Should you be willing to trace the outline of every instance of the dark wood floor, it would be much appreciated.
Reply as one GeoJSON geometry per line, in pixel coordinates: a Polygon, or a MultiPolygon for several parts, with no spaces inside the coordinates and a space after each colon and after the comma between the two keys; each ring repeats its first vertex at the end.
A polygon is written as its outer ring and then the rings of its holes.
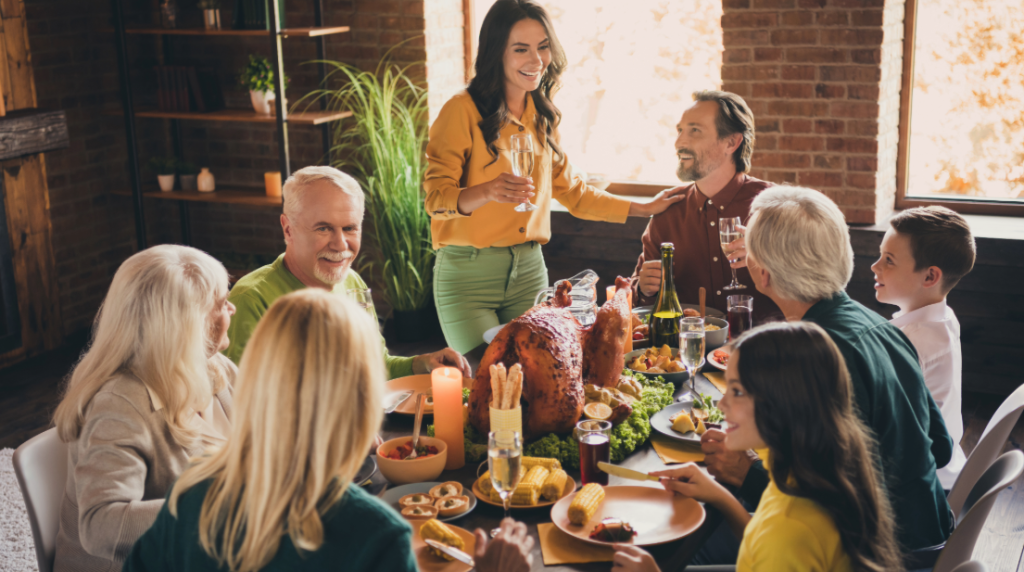
{"type": "MultiPolygon", "coordinates": [[[[0,371],[0,448],[16,447],[29,438],[49,427],[51,415],[59,399],[64,379],[78,358],[85,344],[84,335],[73,338],[61,349],[0,371]]],[[[1024,477],[1012,487],[1002,492],[988,520],[986,528],[976,545],[975,558],[985,563],[990,572],[1024,572],[1024,477]]],[[[964,450],[969,454],[1002,399],[993,395],[968,393],[964,397],[963,412],[965,423],[964,450]]],[[[439,337],[415,343],[398,343],[386,329],[384,334],[389,340],[389,349],[393,355],[414,355],[443,347],[443,338],[439,337]]],[[[1017,425],[1006,448],[1020,448],[1024,441],[1024,420],[1017,425]]]]}

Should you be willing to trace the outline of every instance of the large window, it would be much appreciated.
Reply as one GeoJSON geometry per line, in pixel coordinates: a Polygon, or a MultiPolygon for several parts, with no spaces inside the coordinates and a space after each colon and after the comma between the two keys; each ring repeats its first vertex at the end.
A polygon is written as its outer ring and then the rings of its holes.
{"type": "MultiPolygon", "coordinates": [[[[613,180],[646,181],[673,184],[677,161],[674,154],[675,126],[685,108],[692,102],[692,91],[720,88],[722,0],[540,0],[548,12],[568,58],[568,68],[561,78],[562,87],[553,98],[563,115],[560,131],[562,147],[575,166],[588,172],[602,174],[613,180]]],[[[473,0],[473,42],[477,42],[481,22],[494,0],[473,0]]]]}
{"type": "Polygon", "coordinates": [[[907,6],[905,54],[904,70],[899,167],[899,208],[928,203],[944,204],[965,212],[1000,214],[1024,214],[1024,39],[1024,0],[909,0],[907,6]]]}

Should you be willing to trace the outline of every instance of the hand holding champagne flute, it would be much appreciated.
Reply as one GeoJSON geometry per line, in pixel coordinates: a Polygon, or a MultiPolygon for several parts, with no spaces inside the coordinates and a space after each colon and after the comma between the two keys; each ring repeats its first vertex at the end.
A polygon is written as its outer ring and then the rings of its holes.
{"type": "MultiPolygon", "coordinates": [[[[505,513],[504,518],[510,518],[509,500],[521,480],[522,442],[519,432],[510,430],[500,430],[489,433],[488,444],[488,465],[492,484],[502,500],[505,513]]],[[[500,527],[490,531],[491,538],[495,537],[500,531],[500,527]]]]}
{"type": "MultiPolygon", "coordinates": [[[[517,176],[526,178],[531,177],[534,165],[534,152],[531,135],[527,133],[525,134],[515,134],[511,136],[511,150],[513,170],[513,174],[517,176]]],[[[516,206],[514,210],[518,212],[528,212],[537,210],[537,206],[527,202],[516,206]]]]}
{"type": "MultiPolygon", "coordinates": [[[[731,217],[729,218],[720,218],[719,223],[720,240],[723,252],[727,258],[732,254],[728,249],[728,245],[742,236],[739,228],[742,222],[739,217],[731,217]]],[[[732,282],[722,288],[726,290],[746,289],[746,286],[738,282],[735,268],[731,268],[732,276],[732,282]]]]}

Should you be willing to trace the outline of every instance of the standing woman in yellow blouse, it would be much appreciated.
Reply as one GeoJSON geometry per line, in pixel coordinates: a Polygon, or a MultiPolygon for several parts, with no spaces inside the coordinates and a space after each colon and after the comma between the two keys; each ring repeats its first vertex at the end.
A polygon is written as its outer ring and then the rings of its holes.
{"type": "MultiPolygon", "coordinates": [[[[752,330],[734,342],[726,372],[727,390],[719,404],[728,424],[724,445],[731,450],[757,450],[769,469],[770,481],[752,517],[730,492],[692,463],[652,474],[661,477],[666,489],[712,505],[722,513],[741,543],[736,565],[737,572],[769,571],[846,572],[859,571],[898,572],[903,570],[891,508],[878,469],[877,445],[854,410],[850,378],[842,353],[824,330],[810,322],[777,322],[752,330]]],[[[632,545],[617,545],[611,572],[659,572],[650,554],[632,545]]],[[[688,572],[702,569],[688,566],[688,572]]]]}
{"type": "Polygon", "coordinates": [[[474,77],[466,91],[448,100],[431,128],[427,149],[428,165],[425,177],[426,209],[432,220],[432,242],[437,253],[434,276],[435,302],[448,345],[463,353],[481,344],[484,331],[517,317],[531,307],[537,292],[549,285],[540,245],[549,242],[551,201],[556,199],[578,218],[623,223],[627,216],[653,216],[684,197],[677,188],[664,191],[647,204],[635,203],[588,186],[570,164],[558,144],[557,128],[562,115],[551,99],[567,61],[545,10],[533,0],[496,0],[482,23],[474,77]],[[532,177],[513,176],[509,141],[514,134],[530,134],[535,154],[532,177]],[[531,202],[538,208],[529,212],[516,212],[516,205],[531,202]]]}

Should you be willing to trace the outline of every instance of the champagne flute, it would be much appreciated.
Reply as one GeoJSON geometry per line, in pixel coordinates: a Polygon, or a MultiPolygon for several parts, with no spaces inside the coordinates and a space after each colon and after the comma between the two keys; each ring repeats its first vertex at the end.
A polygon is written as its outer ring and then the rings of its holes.
{"type": "MultiPolygon", "coordinates": [[[[515,134],[511,136],[511,149],[513,170],[513,174],[519,177],[531,177],[534,164],[534,152],[531,134],[515,134]]],[[[530,202],[520,204],[513,209],[517,212],[528,212],[537,210],[537,207],[530,202]]]]}
{"type": "Polygon", "coordinates": [[[348,295],[355,301],[357,305],[365,310],[372,315],[374,314],[374,306],[372,296],[371,288],[355,288],[347,290],[348,295]]]}
{"type": "Polygon", "coordinates": [[[680,320],[680,334],[679,355],[683,365],[689,375],[690,387],[680,398],[680,402],[688,397],[695,401],[698,396],[695,386],[695,377],[700,367],[704,365],[705,341],[704,319],[699,317],[685,317],[680,320]]]}
{"type": "MultiPolygon", "coordinates": [[[[731,217],[729,218],[720,218],[719,222],[720,240],[723,252],[727,258],[730,254],[728,248],[728,244],[742,237],[742,235],[738,227],[742,224],[740,217],[731,217]]],[[[731,267],[732,260],[729,259],[732,276],[732,282],[722,288],[726,290],[731,290],[744,289],[747,287],[737,281],[736,269],[731,267]]]]}
{"type": "MultiPolygon", "coordinates": [[[[488,463],[492,485],[499,495],[503,503],[505,519],[510,517],[509,501],[511,496],[517,487],[521,479],[522,444],[520,432],[511,430],[500,430],[489,433],[488,440],[488,463]]],[[[500,527],[490,530],[490,537],[495,537],[500,531],[500,527]]]]}

